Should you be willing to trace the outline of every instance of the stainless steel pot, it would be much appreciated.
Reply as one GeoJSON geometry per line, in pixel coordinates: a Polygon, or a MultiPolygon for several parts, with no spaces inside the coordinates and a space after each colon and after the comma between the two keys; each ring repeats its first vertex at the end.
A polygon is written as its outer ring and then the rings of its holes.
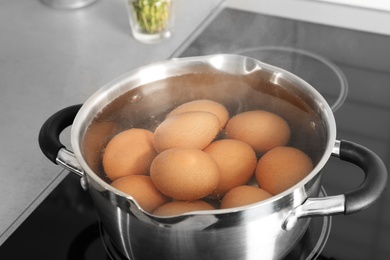
{"type": "Polygon", "coordinates": [[[284,70],[247,57],[235,55],[217,55],[213,56],[175,59],[146,66],[122,75],[99,90],[82,105],[69,107],[56,113],[44,123],[39,136],[40,148],[50,160],[81,176],[82,184],[90,193],[102,223],[113,242],[122,253],[130,259],[280,259],[290,251],[304,233],[312,216],[320,216],[336,214],[350,214],[364,209],[375,201],[385,189],[387,178],[387,170],[380,158],[370,150],[352,142],[336,140],[336,125],[331,108],[319,93],[305,81],[284,70]],[[293,187],[265,201],[247,206],[231,209],[195,212],[171,217],[159,217],[145,212],[133,198],[111,187],[102,170],[100,156],[108,140],[119,131],[132,127],[143,127],[153,130],[172,108],[187,101],[206,97],[224,104],[232,115],[248,110],[262,108],[278,114],[286,119],[293,131],[291,144],[307,152],[316,164],[309,175],[293,187]],[[322,169],[332,155],[362,168],[365,174],[364,182],[355,190],[331,197],[319,197],[322,169]],[[59,135],[68,125],[72,125],[71,136],[72,153],[59,142],[59,135]]]}

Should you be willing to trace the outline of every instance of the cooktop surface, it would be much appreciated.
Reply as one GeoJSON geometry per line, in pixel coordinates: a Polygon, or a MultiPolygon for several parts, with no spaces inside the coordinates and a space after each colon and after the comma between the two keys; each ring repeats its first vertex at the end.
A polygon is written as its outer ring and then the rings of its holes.
{"type": "MultiPolygon", "coordinates": [[[[221,53],[232,53],[250,56],[291,71],[306,80],[322,94],[333,109],[337,125],[337,140],[346,139],[362,145],[372,150],[382,158],[388,169],[390,166],[390,37],[386,36],[297,21],[230,9],[225,9],[178,56],[194,56],[221,53]]],[[[122,259],[121,255],[111,245],[100,223],[88,194],[80,186],[78,177],[70,174],[10,237],[0,248],[0,259],[122,259]]],[[[387,189],[376,203],[363,211],[350,215],[314,218],[307,234],[302,239],[302,243],[285,259],[331,259],[350,260],[366,259],[379,260],[390,259],[390,195],[387,189]]],[[[323,169],[322,186],[328,195],[342,194],[359,186],[363,179],[362,171],[355,166],[332,157],[323,169]]]]}

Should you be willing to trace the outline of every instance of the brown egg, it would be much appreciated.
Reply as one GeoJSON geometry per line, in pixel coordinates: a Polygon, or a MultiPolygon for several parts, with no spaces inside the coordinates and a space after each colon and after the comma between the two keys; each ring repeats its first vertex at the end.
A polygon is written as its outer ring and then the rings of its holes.
{"type": "Polygon", "coordinates": [[[186,112],[196,111],[200,111],[209,112],[217,116],[220,122],[220,126],[221,128],[225,127],[226,124],[229,118],[229,114],[226,108],[221,104],[217,102],[211,100],[203,99],[199,99],[201,100],[196,100],[185,103],[177,107],[170,112],[168,116],[175,115],[186,112]]]}
{"type": "Polygon", "coordinates": [[[221,202],[221,209],[223,209],[243,206],[255,203],[269,198],[273,196],[268,192],[260,188],[253,186],[245,185],[241,185],[243,186],[239,186],[232,189],[228,192],[226,194],[223,198],[221,202]]]}
{"type": "Polygon", "coordinates": [[[264,153],[275,147],[285,145],[289,142],[290,136],[290,129],[286,121],[278,115],[262,110],[254,110],[241,113],[230,119],[226,127],[226,134],[228,138],[240,140],[249,144],[257,153],[264,153]]]}
{"type": "Polygon", "coordinates": [[[154,148],[153,141],[153,133],[144,129],[132,128],[115,135],[108,143],[104,151],[102,161],[104,170],[110,180],[114,180],[127,175],[133,175],[148,174],[151,162],[157,154],[154,148]]]}
{"type": "Polygon", "coordinates": [[[257,164],[257,157],[252,147],[242,141],[230,139],[224,139],[213,142],[203,150],[210,155],[218,164],[220,171],[220,180],[217,187],[212,194],[215,197],[220,198],[228,191],[234,187],[241,185],[246,184],[253,175],[257,164]]]}
{"type": "Polygon", "coordinates": [[[173,149],[166,150],[156,156],[151,165],[150,171],[150,175],[154,183],[159,190],[166,195],[175,199],[193,201],[204,197],[210,194],[218,185],[220,175],[218,165],[210,155],[200,150],[192,148],[171,148],[173,149]]]}
{"type": "Polygon", "coordinates": [[[154,143],[155,149],[159,152],[172,148],[178,147],[185,148],[191,148],[204,149],[216,136],[220,132],[219,119],[213,114],[206,112],[188,112],[170,116],[165,119],[156,129],[154,135],[154,143]]]}
{"type": "Polygon", "coordinates": [[[313,168],[313,164],[309,156],[300,150],[292,147],[276,147],[268,152],[259,159],[255,173],[256,179],[259,186],[274,195],[283,192],[297,183],[310,173],[313,168]]]}
{"type": "Polygon", "coordinates": [[[162,205],[154,211],[155,216],[156,215],[163,216],[167,216],[178,215],[194,211],[208,210],[212,210],[215,209],[213,206],[206,202],[201,200],[197,200],[195,201],[173,201],[162,205]]]}
{"type": "Polygon", "coordinates": [[[118,179],[111,183],[111,186],[133,197],[136,202],[147,212],[151,213],[157,208],[163,204],[167,203],[170,199],[161,193],[155,186],[150,176],[138,175],[130,175],[118,179]]]}

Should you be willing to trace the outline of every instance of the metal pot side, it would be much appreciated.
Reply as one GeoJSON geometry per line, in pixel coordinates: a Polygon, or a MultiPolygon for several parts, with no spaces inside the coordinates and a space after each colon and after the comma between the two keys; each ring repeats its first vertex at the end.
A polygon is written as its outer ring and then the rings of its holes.
{"type": "Polygon", "coordinates": [[[281,226],[284,218],[294,207],[292,201],[302,201],[304,196],[317,197],[320,186],[320,177],[315,177],[307,189],[303,188],[297,189],[290,195],[275,201],[271,201],[249,207],[239,208],[232,211],[218,212],[195,212],[190,214],[164,219],[143,214],[131,200],[124,201],[122,196],[118,196],[109,191],[102,192],[97,189],[101,186],[90,179],[90,192],[101,221],[110,238],[121,252],[130,259],[243,259],[280,259],[284,256],[297,244],[309,225],[310,218],[300,219],[291,230],[283,230],[281,226]]]}

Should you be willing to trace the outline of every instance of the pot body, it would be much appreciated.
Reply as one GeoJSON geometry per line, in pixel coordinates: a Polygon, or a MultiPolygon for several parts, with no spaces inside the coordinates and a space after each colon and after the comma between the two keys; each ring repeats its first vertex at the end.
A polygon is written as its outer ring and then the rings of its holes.
{"type": "Polygon", "coordinates": [[[124,74],[100,89],[81,106],[68,109],[73,116],[64,117],[59,111],[42,126],[39,138],[41,149],[49,159],[82,176],[83,186],[89,190],[104,228],[116,246],[124,255],[133,260],[154,259],[279,259],[288,253],[306,231],[311,216],[337,214],[348,214],[364,209],[380,196],[386,185],[387,173],[383,163],[374,153],[354,144],[341,145],[336,139],[336,126],[332,111],[324,99],[312,86],[289,72],[247,57],[235,55],[217,55],[212,56],[176,59],[153,64],[124,74]],[[287,121],[291,129],[290,145],[301,149],[311,157],[315,168],[304,178],[291,188],[264,201],[246,206],[228,209],[193,212],[171,217],[159,217],[144,211],[132,197],[112,187],[103,170],[101,159],[102,152],[111,138],[123,130],[134,127],[144,128],[153,131],[171,110],[180,104],[197,99],[210,99],[221,103],[228,109],[230,116],[249,110],[262,109],[278,114],[287,121]],[[361,167],[366,175],[364,182],[356,191],[331,197],[318,198],[321,182],[321,170],[332,154],[361,167]],[[59,141],[59,132],[72,123],[71,138],[73,153],[63,148],[59,141]]]}
{"type": "Polygon", "coordinates": [[[296,192],[276,202],[264,204],[260,207],[255,207],[224,214],[205,214],[165,221],[146,217],[130,209],[137,206],[121,202],[122,199],[106,192],[98,192],[99,185],[90,181],[91,188],[90,192],[101,221],[110,238],[119,250],[129,259],[170,259],[174,260],[191,259],[195,260],[200,259],[229,259],[233,260],[242,259],[281,259],[295,246],[306,231],[310,218],[301,219],[291,230],[283,230],[281,226],[286,215],[307,196],[317,197],[320,186],[320,177],[315,177],[306,188],[296,192]]]}

